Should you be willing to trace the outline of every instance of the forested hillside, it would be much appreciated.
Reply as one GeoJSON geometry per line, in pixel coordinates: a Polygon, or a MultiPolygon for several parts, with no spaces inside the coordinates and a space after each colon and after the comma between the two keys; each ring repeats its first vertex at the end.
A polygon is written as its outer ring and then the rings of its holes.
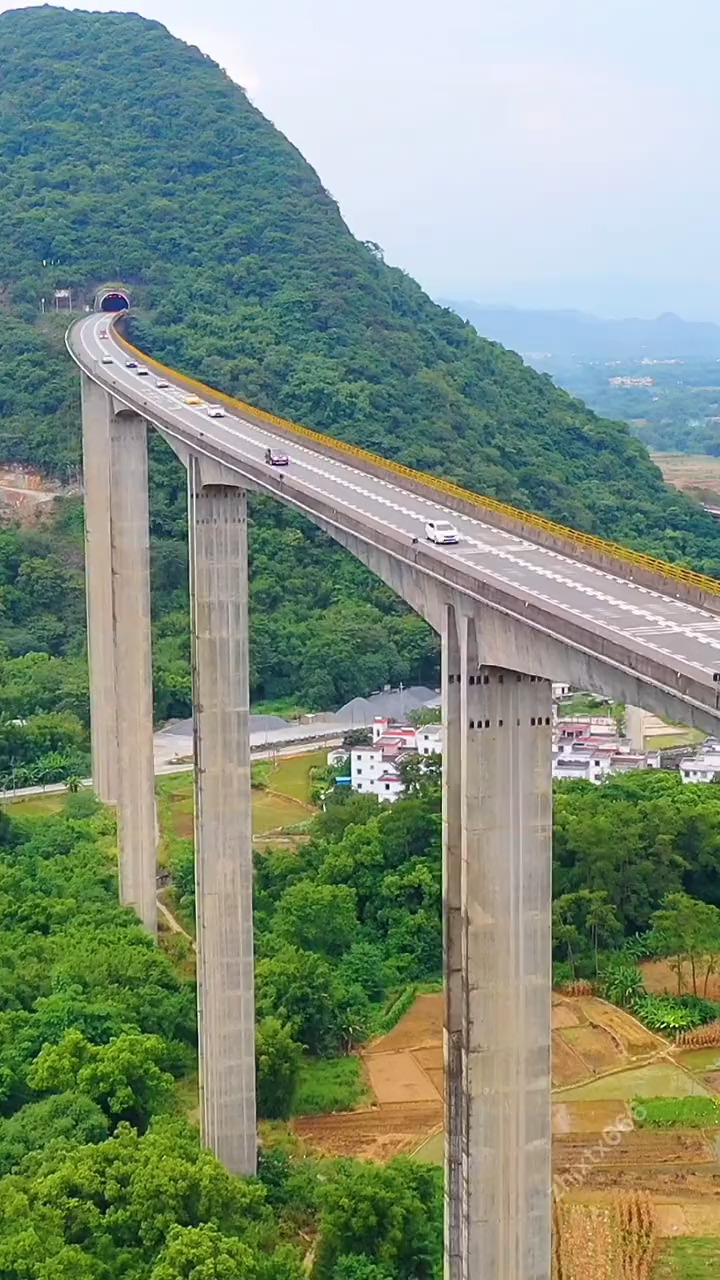
{"type": "MultiPolygon", "coordinates": [[[[77,381],[62,348],[63,318],[40,313],[56,287],[71,287],[77,305],[89,303],[99,282],[126,281],[138,308],[135,333],[156,355],[253,402],[523,506],[714,572],[720,572],[718,527],[676,492],[665,489],[659,472],[623,425],[602,420],[450,312],[435,306],[406,274],[385,264],[378,249],[355,241],[316,174],[216,65],[151,22],[129,14],[95,14],[34,7],[0,14],[0,454],[67,476],[79,466],[77,381]]],[[[318,708],[398,679],[432,680],[437,672],[434,640],[363,570],[293,516],[257,503],[251,549],[253,698],[292,699],[318,708]]],[[[157,714],[183,714],[188,705],[184,476],[162,445],[152,442],[157,714]]],[[[16,683],[12,661],[33,646],[63,660],[83,656],[81,616],[59,588],[52,599],[25,593],[26,563],[37,558],[30,534],[0,545],[0,654],[10,657],[0,675],[0,691],[16,683]]],[[[44,557],[55,576],[79,573],[80,533],[65,513],[62,534],[44,557]]]]}

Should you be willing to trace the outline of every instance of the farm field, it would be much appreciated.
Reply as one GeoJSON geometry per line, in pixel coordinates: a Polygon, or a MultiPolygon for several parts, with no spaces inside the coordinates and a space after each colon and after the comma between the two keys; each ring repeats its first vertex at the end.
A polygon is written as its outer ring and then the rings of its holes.
{"type": "Polygon", "coordinates": [[[707,501],[711,501],[711,494],[720,497],[720,458],[711,455],[697,454],[685,454],[656,452],[651,454],[652,460],[661,470],[666,481],[681,490],[695,496],[699,494],[707,501]]]}
{"type": "Polygon", "coordinates": [[[667,1097],[706,1096],[709,1092],[700,1079],[672,1061],[666,1059],[637,1067],[618,1071],[599,1079],[592,1079],[571,1088],[564,1089],[554,1095],[557,1101],[592,1101],[602,1099],[613,1099],[630,1102],[633,1098],[654,1097],[667,1097]]]}
{"type": "MultiPolygon", "coordinates": [[[[676,1239],[662,1246],[659,1259],[653,1272],[651,1280],[715,1280],[720,1274],[720,1234],[718,1236],[676,1239]]],[[[717,1227],[720,1232],[720,1222],[717,1227]]]]}
{"type": "MultiPolygon", "coordinates": [[[[720,1069],[720,1048],[675,1051],[624,1011],[593,998],[555,995],[553,1002],[553,1169],[559,1185],[567,1190],[562,1202],[573,1208],[566,1222],[564,1268],[554,1280],[720,1280],[717,1256],[720,1245],[720,1135],[702,1130],[632,1128],[631,1105],[634,1098],[712,1096],[713,1067],[720,1069]],[[628,1213],[648,1204],[653,1215],[654,1248],[635,1260],[622,1253],[634,1232],[618,1218],[620,1200],[628,1213]],[[610,1129],[618,1135],[617,1142],[602,1139],[610,1129]],[[575,1086],[556,1087],[570,1078],[575,1086]],[[571,1179],[581,1169],[579,1185],[571,1179]]],[[[422,995],[390,1033],[366,1047],[361,1058],[376,1105],[351,1112],[295,1118],[292,1128],[300,1140],[327,1153],[384,1160],[405,1152],[426,1163],[441,1165],[444,1157],[442,1043],[442,995],[422,995]]]]}
{"type": "MultiPolygon", "coordinates": [[[[267,790],[253,790],[253,833],[259,837],[288,826],[294,826],[308,819],[315,810],[310,801],[311,788],[310,769],[326,762],[326,751],[320,750],[289,757],[280,757],[270,770],[267,790]]],[[[193,777],[191,772],[164,775],[155,781],[161,834],[164,830],[175,836],[191,837],[193,833],[193,777]]],[[[19,816],[37,816],[60,812],[64,806],[66,793],[52,793],[3,802],[19,816]]]]}
{"type": "Polygon", "coordinates": [[[589,1205],[563,1200],[556,1206],[553,1245],[553,1280],[650,1280],[654,1261],[657,1255],[658,1242],[654,1211],[648,1197],[642,1194],[630,1193],[617,1196],[606,1202],[589,1205]]]}
{"type": "MultiPolygon", "coordinates": [[[[254,790],[252,794],[253,834],[260,837],[307,821],[315,811],[309,800],[311,787],[310,772],[312,768],[325,762],[326,751],[314,751],[296,756],[280,758],[268,774],[268,788],[254,790]]],[[[162,835],[190,838],[193,833],[193,780],[191,772],[163,776],[157,780],[158,816],[162,835]]]]}

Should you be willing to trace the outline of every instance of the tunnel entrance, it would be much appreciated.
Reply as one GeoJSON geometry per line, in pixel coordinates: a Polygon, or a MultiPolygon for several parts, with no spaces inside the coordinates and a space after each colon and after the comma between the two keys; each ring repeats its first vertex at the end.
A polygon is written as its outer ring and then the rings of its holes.
{"type": "Polygon", "coordinates": [[[127,295],[121,291],[117,290],[112,290],[103,294],[99,300],[99,310],[103,312],[115,313],[127,310],[130,305],[129,299],[127,295]]]}

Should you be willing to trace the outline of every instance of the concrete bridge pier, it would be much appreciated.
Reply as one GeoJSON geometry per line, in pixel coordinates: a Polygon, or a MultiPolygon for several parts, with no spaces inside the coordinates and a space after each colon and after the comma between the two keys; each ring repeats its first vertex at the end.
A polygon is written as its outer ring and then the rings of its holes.
{"type": "Polygon", "coordinates": [[[150,932],[156,932],[156,832],[154,787],[152,682],[150,608],[147,425],[142,417],[126,409],[116,413],[110,395],[86,376],[82,381],[87,610],[93,783],[100,800],[117,805],[120,901],[134,908],[150,932]]]}
{"type": "Polygon", "coordinates": [[[92,770],[94,790],[103,803],[115,804],[117,799],[117,728],[116,721],[110,501],[110,407],[107,392],[83,374],[81,383],[82,395],[83,466],[85,527],[85,584],[86,588],[92,770]]]}
{"type": "Polygon", "coordinates": [[[110,467],[110,506],[115,687],[115,708],[117,731],[117,812],[120,859],[120,901],[133,907],[150,932],[157,932],[156,882],[156,855],[157,833],[154,780],[148,485],[147,424],[142,417],[129,411],[109,414],[110,467]]]}
{"type": "Polygon", "coordinates": [[[446,1278],[454,1280],[551,1280],[551,1121],[550,1092],[551,950],[551,682],[481,661],[482,645],[474,620],[448,611],[445,627],[443,688],[447,751],[445,799],[446,1094],[447,1122],[446,1153],[446,1278]]]}
{"type": "Polygon", "coordinates": [[[195,830],[200,1090],[203,1140],[231,1172],[253,1175],[256,1165],[255,1061],[251,806],[249,728],[247,508],[246,491],[226,484],[202,484],[199,462],[191,457],[188,464],[195,757],[195,830]]]}

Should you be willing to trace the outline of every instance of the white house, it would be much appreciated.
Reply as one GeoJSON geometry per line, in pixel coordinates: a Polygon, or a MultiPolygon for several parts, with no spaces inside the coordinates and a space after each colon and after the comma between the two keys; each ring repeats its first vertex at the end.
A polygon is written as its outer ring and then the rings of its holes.
{"type": "Polygon", "coordinates": [[[708,740],[705,745],[703,751],[694,756],[685,757],[680,760],[679,768],[684,783],[712,783],[720,774],[720,741],[708,740]]]}

